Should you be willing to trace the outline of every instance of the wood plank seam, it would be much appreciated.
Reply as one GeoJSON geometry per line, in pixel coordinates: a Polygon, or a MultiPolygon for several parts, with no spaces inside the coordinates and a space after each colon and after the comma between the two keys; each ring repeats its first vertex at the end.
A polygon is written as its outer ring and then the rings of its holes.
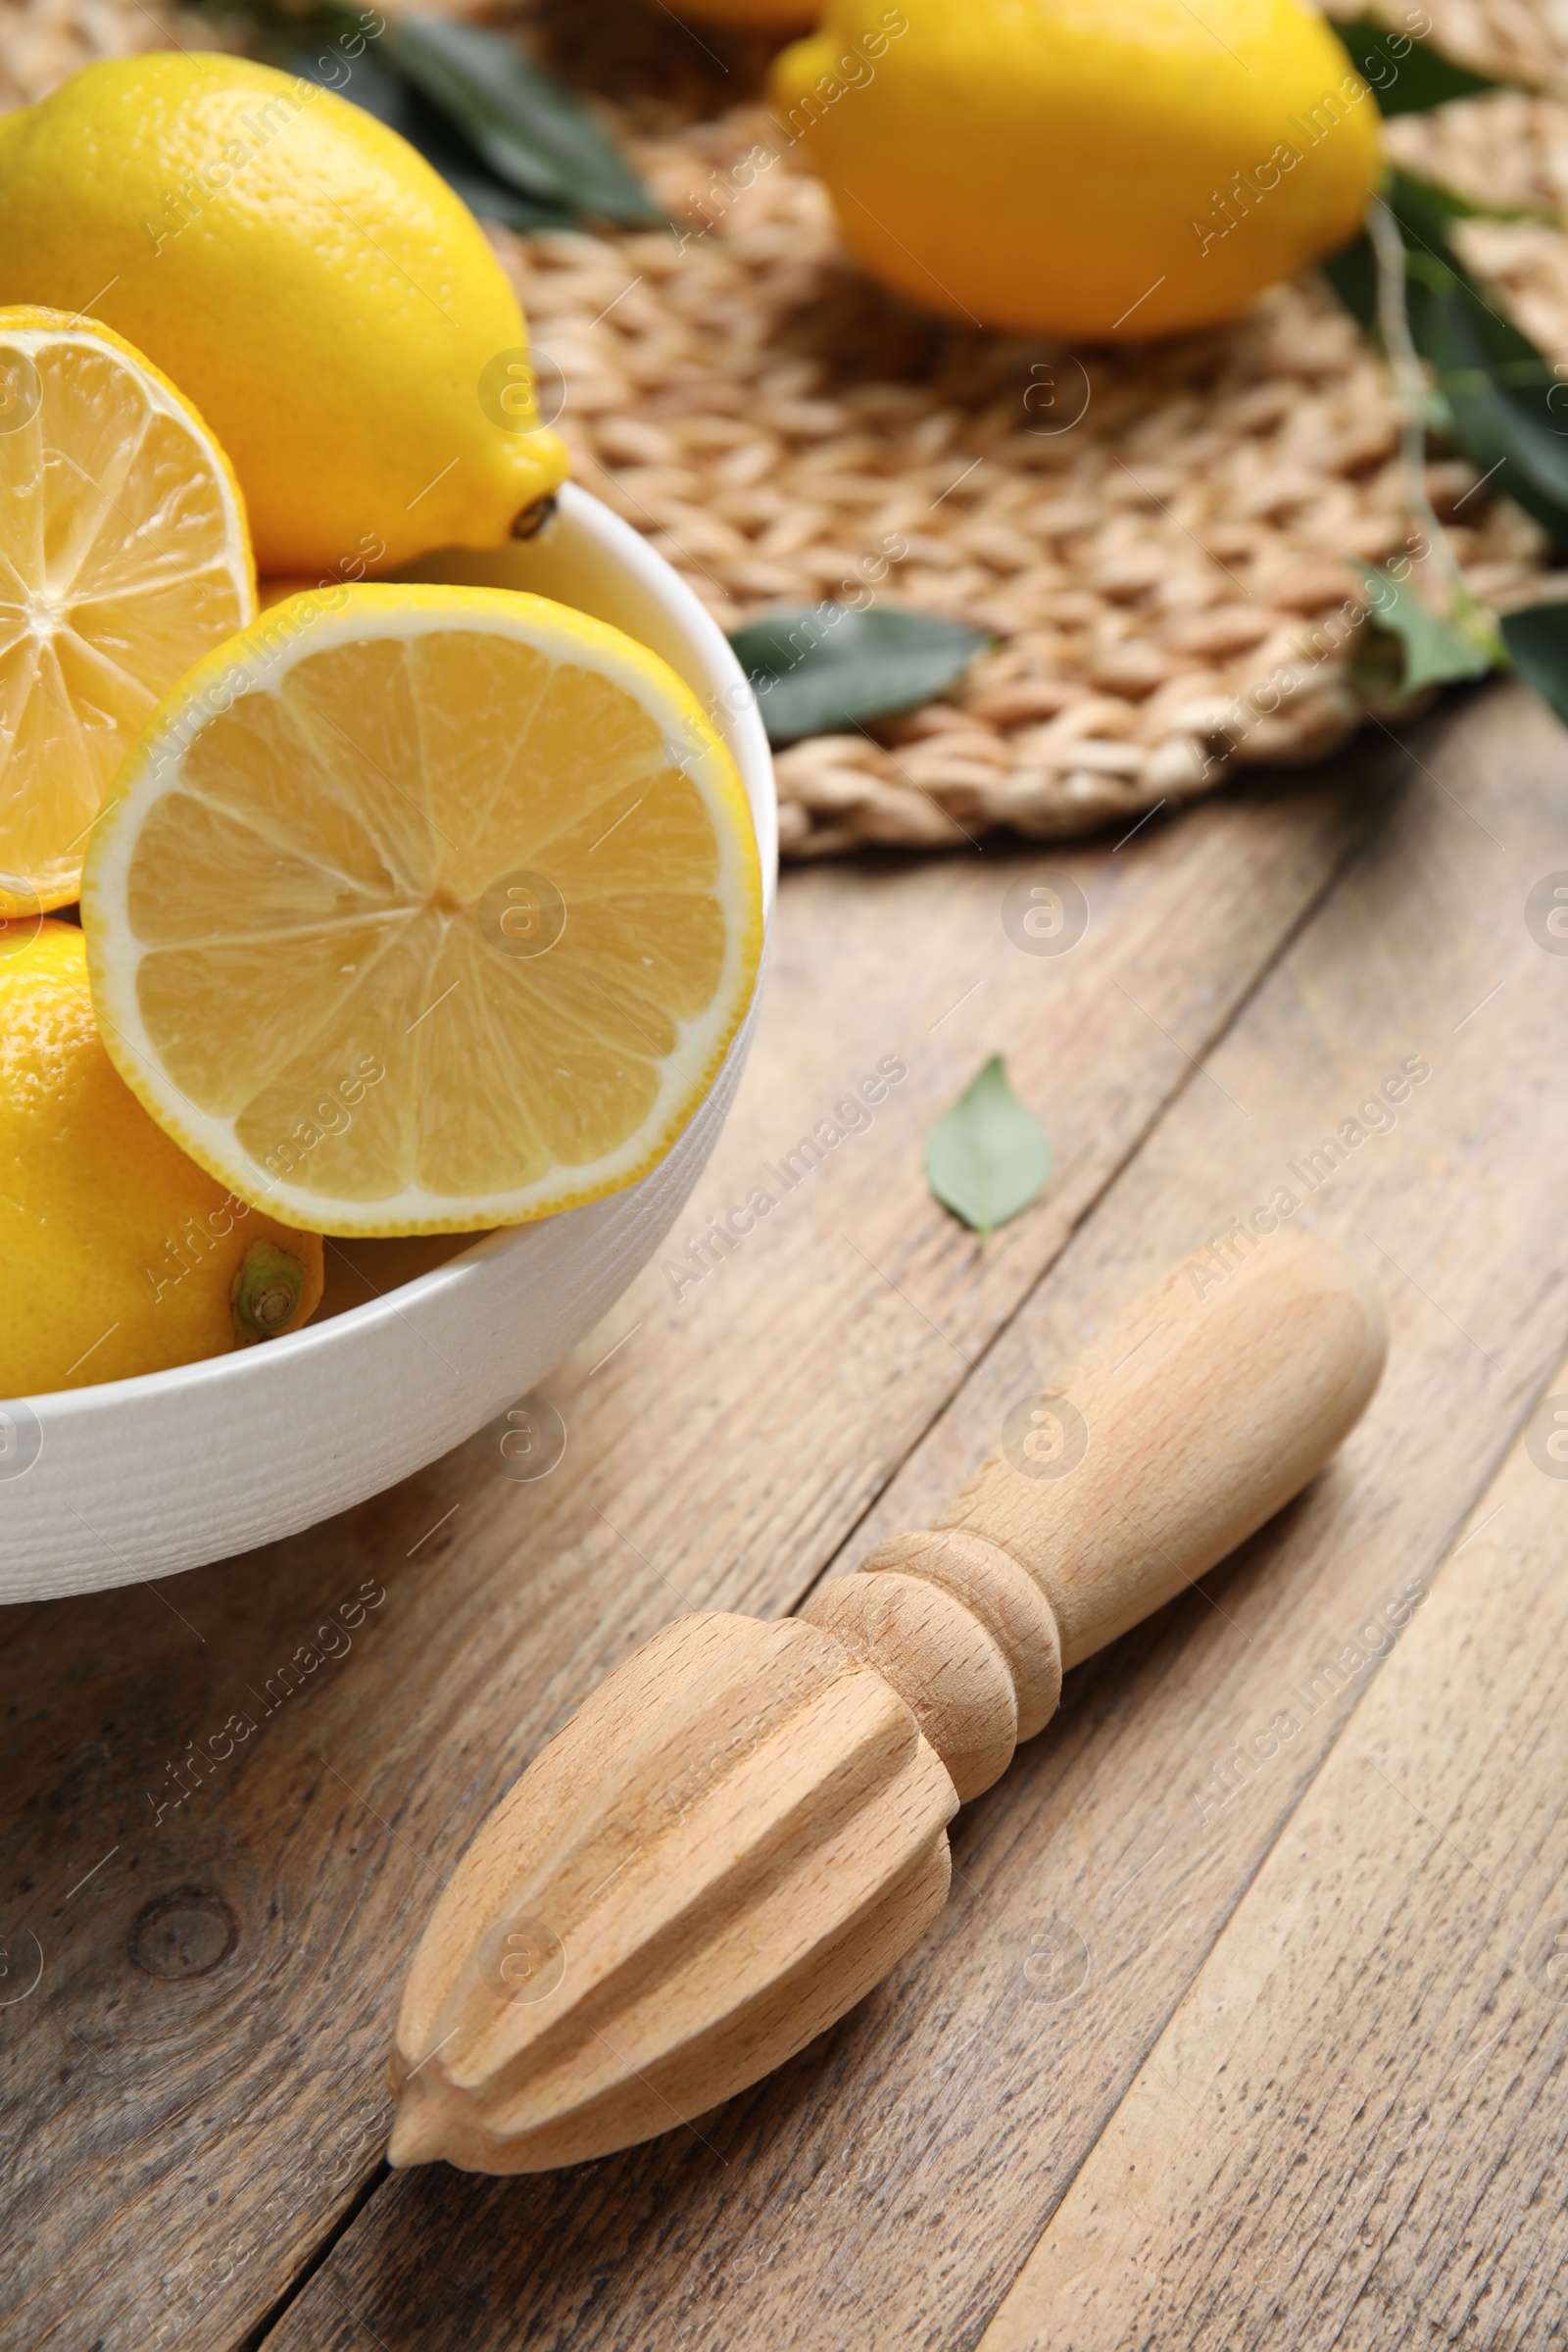
{"type": "MultiPolygon", "coordinates": [[[[1269,1924],[1257,1908],[1265,1884],[1286,1880],[1291,1866],[1284,1853],[1287,1833],[1301,1834],[1301,1825],[1316,1814],[1320,1845],[1321,1824],[1332,1818],[1333,1781],[1343,1780],[1350,1750],[1347,1740],[1365,1712],[1379,1713],[1384,1659],[1363,1688],[1335,1743],[1303,1788],[1290,1818],[1181,2000],[1174,2004],[1122,2097],[1105,2118],[1103,2130],[1064,2187],[1035,2243],[981,2336],[975,2352],[1039,2352],[1049,2340],[1054,2352],[1113,2352],[1112,2340],[1102,2328],[1118,2298],[1118,2273],[1133,2265],[1142,2277],[1160,2267],[1151,2260],[1150,2230],[1157,2225],[1160,2212],[1182,2194],[1180,2179],[1169,2184],[1167,2175],[1193,2172],[1193,2162],[1178,2144],[1164,2176],[1150,2140],[1151,2128],[1159,2125],[1159,2093],[1175,2098],[1198,2127],[1211,2122],[1178,2086],[1175,2077],[1181,2073],[1181,2034],[1184,2015],[1189,2021],[1188,2041],[1207,2082],[1217,2087],[1248,2041],[1257,2039],[1267,2019],[1255,1996],[1281,1969],[1292,1945],[1288,1933],[1279,1944],[1280,1960],[1269,1961],[1269,1924]],[[1103,2184],[1126,2177],[1128,2155],[1150,2150],[1150,2161],[1139,2168],[1151,2174],[1152,2202],[1143,2194],[1129,2203],[1119,2198],[1116,2219],[1102,2223],[1103,2184]],[[1253,1986],[1253,2001],[1236,2003],[1242,2020],[1228,2038],[1216,2037],[1217,1998],[1225,1998],[1227,1959],[1241,1937],[1231,1974],[1253,1986]],[[1080,2334],[1070,2312],[1074,2288],[1081,2307],[1092,2292],[1098,2299],[1088,2316],[1088,2332],[1080,2334]],[[1260,1956],[1250,1977],[1249,1931],[1260,1956]],[[1071,2259],[1076,2247],[1080,2268],[1064,2273],[1061,2258],[1071,2259]],[[1221,1990],[1203,2007],[1204,1986],[1216,1984],[1221,1990]],[[1151,2101],[1147,2086],[1152,2077],[1159,2089],[1151,2101]],[[1035,2317],[1049,2307],[1049,2322],[1035,2317]]],[[[1555,1995],[1559,2045],[1566,2032],[1561,2020],[1562,1986],[1568,1984],[1568,1971],[1550,1974],[1568,1944],[1568,1924],[1558,1926],[1549,1945],[1535,1925],[1506,1932],[1506,1915],[1517,1906],[1533,1873],[1552,1868],[1544,1850],[1545,1838],[1565,1820],[1558,1804],[1534,1844],[1508,1846],[1507,1859],[1514,1867],[1502,1886],[1475,1859],[1475,1833],[1467,1833],[1463,1843],[1443,1824],[1381,1767],[1369,1750],[1360,1758],[1432,1834],[1434,1856],[1440,1847],[1458,1860],[1461,1886],[1464,1873],[1475,1874],[1494,1899],[1493,1917],[1482,1926],[1477,1951],[1501,1931],[1510,1934],[1510,1950],[1533,1952],[1525,1972],[1536,1985],[1555,1995]]],[[[1458,1530],[1431,1576],[1429,1593],[1451,1620],[1474,1611],[1476,1594],[1460,1598],[1462,1577],[1483,1572],[1473,1563],[1462,1570],[1457,1564],[1511,1499],[1517,1503],[1529,1433],[1554,1389],[1568,1384],[1568,1361],[1561,1361],[1544,1378],[1526,1412],[1517,1420],[1511,1441],[1480,1490],[1458,1530]],[[1477,1521],[1485,1505],[1500,1494],[1503,1501],[1477,1521]]],[[[1390,2182],[1426,2125],[1437,2117],[1443,2096],[1508,2040],[1515,2021],[1510,2015],[1498,2032],[1492,2032],[1495,1995],[1473,2013],[1479,2024],[1478,2047],[1463,2046],[1427,2089],[1416,2093],[1414,2115],[1391,2136],[1384,2130],[1355,2160],[1351,2180],[1364,2176],[1375,2161],[1383,2165],[1390,2182]]],[[[1469,2202],[1429,2223],[1419,2252],[1447,2247],[1457,2255],[1470,2229],[1481,2229],[1481,2206],[1509,2155],[1500,2145],[1478,2177],[1469,2202]]],[[[1347,2122],[1351,2130],[1358,2124],[1369,2101],[1382,2100],[1391,2124],[1412,2084],[1419,2085],[1427,2046],[1413,2033],[1395,2043],[1405,2067],[1391,2086],[1372,2085],[1347,2122]]],[[[1138,2345],[1172,2342],[1172,2324],[1182,2328],[1181,2342],[1206,2341],[1200,2329],[1213,2324],[1212,2311],[1202,2320],[1196,2309],[1206,2283],[1196,2275],[1190,2279],[1191,2297],[1180,2318],[1167,2310],[1159,2324],[1159,2337],[1115,2333],[1114,2352],[1135,2339],[1138,2345]],[[1189,2322],[1200,2332],[1185,2332],[1189,2322]]],[[[1480,2082],[1464,2092],[1453,2115],[1434,2139],[1419,2177],[1412,2180],[1386,2231],[1395,2236],[1435,2176],[1447,2135],[1479,2088],[1480,2082]]],[[[1515,1611],[1521,1628],[1547,1614],[1554,1599],[1561,1612],[1561,1575],[1554,1558],[1542,1555],[1533,1591],[1519,1593],[1515,1611]]],[[[1530,2347],[1562,2340],[1563,2314],[1544,2336],[1536,2332],[1535,2320],[1547,2289],[1544,2284],[1527,2316],[1503,2333],[1488,2332],[1482,2340],[1496,2352],[1527,2352],[1530,2347]]],[[[1385,2319],[1353,2326],[1353,2303],[1331,2335],[1311,2339],[1326,2347],[1348,2342],[1393,2347],[1395,2338],[1385,2319]]],[[[1490,2273],[1475,2276],[1473,2296],[1441,2339],[1453,2344],[1472,2340],[1468,2332],[1477,2305],[1493,2290],[1490,2273]]],[[[1520,2292],[1553,2256],[1549,2244],[1538,2242],[1517,2281],[1520,2292]]],[[[1459,1807],[1485,1784],[1485,1759],[1468,1767],[1454,1802],[1459,1807]]],[[[1552,2019],[1544,2010],[1534,2043],[1516,2059],[1512,2089],[1528,2061],[1550,2034],[1552,2019]]],[[[1244,2083],[1245,2101],[1229,2130],[1239,2142],[1245,2135],[1254,2094],[1244,2083]]],[[[1240,2274],[1272,2285],[1273,2265],[1257,2269],[1239,2253],[1240,2274]]],[[[1410,2317],[1423,2345],[1440,2323],[1423,2312],[1410,2317]]],[[[1568,2144],[1568,2126],[1559,2128],[1555,2147],[1544,2151],[1548,2168],[1568,2144]]],[[[1515,2224],[1525,2224],[1534,2200],[1507,2210],[1515,2224]]],[[[1398,1699],[1382,1690],[1381,1713],[1395,1715],[1398,1699]]],[[[1238,2235],[1250,2227],[1256,2192],[1238,2222],[1238,2235]]],[[[1469,1670],[1456,1630],[1454,1663],[1469,1670]]],[[[1419,1670],[1406,1659],[1401,1663],[1405,1683],[1419,1670]]],[[[1129,2303],[1124,2280],[1120,2298],[1124,2327],[1129,2303]]],[[[1425,1628],[1429,1650],[1444,1638],[1425,1628]]],[[[1401,2324],[1397,2339],[1400,2345],[1415,2338],[1401,2324]]],[[[1559,2243],[1554,2257],[1561,2277],[1562,2249],[1559,2243]]],[[[1564,2210],[1558,2199],[1554,2219],[1561,2224],[1564,2210]]],[[[1512,1778],[1515,1759],[1503,1758],[1512,1778]]],[[[1558,1862],[1554,1885],[1563,1885],[1558,1862]]],[[[1301,1850],[1310,1850],[1311,1838],[1304,1838],[1301,1850]]],[[[1239,2323],[1233,2314],[1227,2331],[1239,2323]]]]}
{"type": "Polygon", "coordinates": [[[260,2319],[234,2345],[234,2352],[259,2352],[270,2334],[327,2261],[334,2249],[390,2176],[390,2168],[384,2160],[378,2163],[304,2261],[288,2284],[260,2319]]]}
{"type": "MultiPolygon", "coordinates": [[[[1413,1620],[1414,1612],[1432,1598],[1446,1568],[1479,1530],[1461,1541],[1462,1533],[1498,1483],[1527,1427],[1557,1380],[1568,1386],[1568,1365],[1559,1362],[1535,1391],[1528,1393],[1513,1421],[1501,1435],[1469,1498],[1456,1509],[1443,1552],[1428,1578],[1410,1580],[1395,1597],[1400,1599],[1414,1588],[1420,1593],[1398,1630],[1402,1634],[1413,1620]]],[[[1211,1940],[1210,1953],[1222,1940],[1334,1760],[1397,1645],[1393,1641],[1376,1662],[1376,1670],[1359,1686],[1348,1711],[1333,1724],[1330,1742],[1298,1789],[1289,1812],[1277,1821],[1271,1842],[1257,1854],[1248,1874],[1236,1882],[1235,1897],[1211,1940]]],[[[1096,2136],[1083,2151],[1050,2214],[1044,2218],[1040,2243],[1048,2237],[1055,2216],[1116,2124],[1127,2098],[1135,2093],[1140,2076],[1152,2067],[1157,2071],[1159,2047],[1207,1963],[1208,1955],[1199,1962],[1186,1985],[1178,1989],[1163,2017],[1152,2026],[1146,2043],[1127,2070],[1121,2089],[1103,2111],[1096,2136]]],[[[1000,2342],[993,2348],[989,2322],[969,2347],[969,2352],[1023,2352],[1023,2347],[1000,2342]]],[[[1032,2255],[1027,2249],[1013,2279],[1023,2277],[1032,2255]]],[[[1013,2287],[1007,2286],[998,2300],[997,2311],[1002,2311],[1013,2287]]],[[[955,1854],[954,1879],[964,1878],[955,1854]]],[[[1568,1349],[1568,1326],[1565,1322],[1561,1347],[1568,1349]]],[[[1068,2352],[1068,2347],[1053,2344],[1051,2352],[1068,2352]]],[[[1181,2092],[1167,2082],[1172,2095],[1181,2100],[1181,2092]]],[[[1172,1611],[1182,1606],[1179,1599],[1168,1605],[1172,1611]]],[[[1146,2352],[1162,2352],[1160,2347],[1149,2346],[1146,2352]]]]}

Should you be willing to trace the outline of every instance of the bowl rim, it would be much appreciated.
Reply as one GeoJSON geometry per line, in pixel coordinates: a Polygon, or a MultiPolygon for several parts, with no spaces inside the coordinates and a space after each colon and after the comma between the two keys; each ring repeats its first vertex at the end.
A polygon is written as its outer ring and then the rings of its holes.
{"type": "MultiPolygon", "coordinates": [[[[763,952],[747,1008],[713,1082],[748,1036],[761,983],[776,896],[777,815],[770,751],[754,691],[727,639],[689,585],[634,528],[578,484],[567,482],[559,493],[559,513],[670,614],[721,691],[710,714],[732,754],[747,792],[761,868],[763,952]]],[[[65,1390],[31,1392],[4,1399],[4,1403],[47,1407],[47,1418],[106,1411],[120,1402],[174,1400],[199,1383],[242,1382],[264,1362],[270,1368],[340,1343],[349,1328],[361,1334],[478,1280],[488,1261],[515,1251],[567,1218],[590,1217],[602,1204],[594,1201],[520,1225],[489,1230],[440,1264],[370,1299],[264,1345],[149,1372],[65,1390]]],[[[653,1177],[663,1158],[631,1185],[604,1198],[613,1200],[653,1177]]],[[[712,1091],[711,1085],[692,1111],[694,1118],[712,1091]]]]}

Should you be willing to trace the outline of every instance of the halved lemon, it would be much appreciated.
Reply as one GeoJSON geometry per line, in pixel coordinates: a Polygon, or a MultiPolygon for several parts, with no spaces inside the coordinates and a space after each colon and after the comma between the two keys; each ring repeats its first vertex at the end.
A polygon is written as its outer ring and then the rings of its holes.
{"type": "Polygon", "coordinates": [[[255,611],[255,580],[244,508],[228,463],[195,411],[141,354],[96,322],[31,307],[0,309],[0,903],[9,913],[52,907],[75,899],[88,833],[121,760],[166,692],[201,656],[249,621],[255,611]]]}
{"type": "Polygon", "coordinates": [[[94,1004],[116,1065],[161,1125],[230,1189],[288,1222],[338,1235],[471,1229],[537,1218],[629,1185],[662,1156],[709,1088],[752,998],[761,939],[760,869],[746,795],[726,749],[689,691],[666,665],[617,631],[537,596],[468,588],[378,584],[301,595],[273,608],[181,681],[128,759],[92,840],[81,900],[94,1004]]]}

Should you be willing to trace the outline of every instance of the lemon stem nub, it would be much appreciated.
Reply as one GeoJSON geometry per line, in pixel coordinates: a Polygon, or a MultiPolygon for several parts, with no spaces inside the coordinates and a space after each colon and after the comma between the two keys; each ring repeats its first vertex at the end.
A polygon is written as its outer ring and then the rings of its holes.
{"type": "Polygon", "coordinates": [[[514,520],[512,534],[514,538],[526,541],[535,537],[554,519],[559,501],[553,492],[536,500],[522,510],[514,520]]]}
{"type": "Polygon", "coordinates": [[[270,1241],[260,1238],[249,1247],[230,1286],[230,1303],[235,1331],[243,1346],[282,1335],[292,1326],[304,1293],[308,1273],[301,1261],[270,1241]]]}

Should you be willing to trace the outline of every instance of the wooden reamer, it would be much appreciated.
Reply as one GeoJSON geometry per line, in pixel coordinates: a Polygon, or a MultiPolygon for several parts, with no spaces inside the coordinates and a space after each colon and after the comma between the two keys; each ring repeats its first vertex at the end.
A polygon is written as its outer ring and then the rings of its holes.
{"type": "Polygon", "coordinates": [[[864,1995],[921,1935],[947,1899],[949,1821],[1054,1714],[1063,1672],[1189,1586],[1268,1519],[1323,1466],[1361,1413],[1381,1373],[1386,1335],[1380,1302],[1356,1265],[1324,1241],[1281,1233],[1217,1282],[1180,1265],[1106,1323],[1059,1380],[1008,1417],[998,1445],[932,1529],[895,1536],[779,1623],[714,1612],[677,1620],[613,1672],[523,1774],[477,1833],[440,1898],[413,1961],[390,2066],[398,2105],[390,2160],[505,2173],[544,2170],[620,2149],[698,2116],[792,2056],[864,1995]]]}

